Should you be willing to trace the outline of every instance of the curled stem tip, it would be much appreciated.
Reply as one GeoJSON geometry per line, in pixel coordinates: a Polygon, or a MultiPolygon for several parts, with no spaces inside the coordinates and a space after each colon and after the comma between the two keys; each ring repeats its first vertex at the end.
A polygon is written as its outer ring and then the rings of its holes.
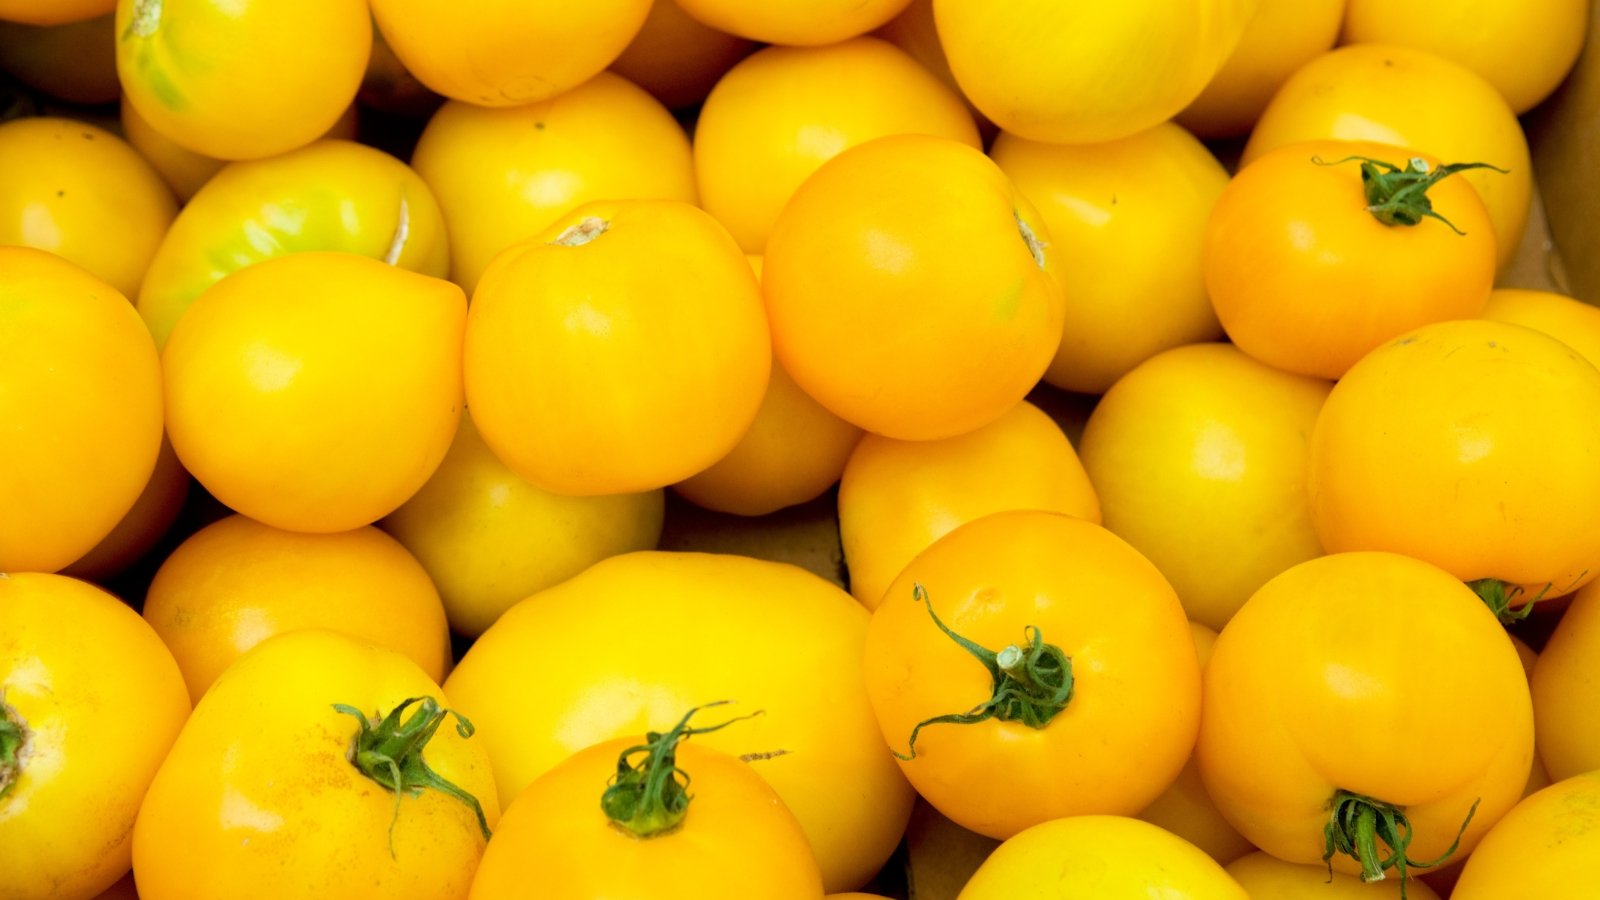
{"type": "Polygon", "coordinates": [[[1426,190],[1450,175],[1472,169],[1489,169],[1502,174],[1509,174],[1508,170],[1483,162],[1457,163],[1433,167],[1424,159],[1413,157],[1403,166],[1363,156],[1350,156],[1330,162],[1313,155],[1312,162],[1318,165],[1332,166],[1358,160],[1369,213],[1386,225],[1416,226],[1425,218],[1433,218],[1443,223],[1458,235],[1466,234],[1434,210],[1426,190]]]}
{"type": "Polygon", "coordinates": [[[1530,615],[1535,605],[1553,588],[1553,583],[1548,583],[1535,595],[1513,608],[1525,591],[1520,585],[1513,585],[1499,579],[1485,578],[1466,583],[1484,602],[1503,624],[1512,624],[1522,621],[1530,615]]]}
{"type": "Polygon", "coordinates": [[[677,827],[685,817],[692,797],[688,792],[691,777],[676,765],[676,750],[680,742],[694,735],[717,731],[739,721],[750,719],[763,714],[761,710],[706,727],[689,727],[689,721],[700,710],[733,702],[720,700],[690,709],[671,730],[665,733],[647,732],[645,743],[627,748],[619,755],[616,772],[601,797],[601,809],[613,824],[637,837],[647,838],[668,832],[677,827]]]}
{"type": "Polygon", "coordinates": [[[1325,829],[1325,851],[1322,857],[1332,878],[1332,857],[1341,853],[1350,856],[1361,865],[1363,882],[1384,880],[1388,870],[1393,868],[1400,881],[1400,896],[1404,900],[1409,868],[1431,868],[1443,864],[1456,850],[1479,805],[1479,801],[1474,800],[1452,844],[1436,859],[1424,861],[1411,860],[1407,853],[1413,837],[1411,825],[1400,807],[1340,789],[1330,801],[1331,814],[1325,829]],[[1387,856],[1379,850],[1379,840],[1387,847],[1387,856]]]}

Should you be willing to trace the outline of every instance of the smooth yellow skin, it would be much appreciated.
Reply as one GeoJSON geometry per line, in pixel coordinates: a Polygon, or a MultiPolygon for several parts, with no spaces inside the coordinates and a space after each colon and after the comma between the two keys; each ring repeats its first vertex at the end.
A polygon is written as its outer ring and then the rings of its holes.
{"type": "MultiPolygon", "coordinates": [[[[332,897],[360,897],[375,900],[464,900],[485,842],[470,805],[433,789],[400,798],[361,772],[348,758],[359,723],[332,707],[343,703],[374,717],[413,697],[433,697],[445,710],[454,708],[427,675],[399,653],[329,631],[314,629],[286,633],[262,643],[232,666],[199,703],[151,784],[132,834],[134,869],[141,900],[184,900],[227,897],[239,900],[313,900],[332,897]]],[[[428,767],[478,800],[492,829],[499,818],[499,804],[482,735],[463,737],[453,716],[440,727],[422,752],[428,767]]]]}
{"type": "Polygon", "coordinates": [[[0,125],[0,170],[7,174],[0,186],[0,245],[23,245],[47,251],[76,264],[130,298],[136,294],[160,242],[177,212],[176,202],[159,177],[131,146],[109,131],[64,117],[21,118],[0,125]]]}
{"type": "Polygon", "coordinates": [[[116,9],[117,65],[126,97],[153,128],[191,151],[222,159],[258,159],[306,145],[328,131],[354,100],[371,52],[372,25],[367,3],[353,0],[118,0],[116,9]]]}
{"type": "Polygon", "coordinates": [[[1540,739],[1539,754],[1550,776],[1558,781],[1600,767],[1600,720],[1593,714],[1600,697],[1600,587],[1592,586],[1578,592],[1553,633],[1533,669],[1532,684],[1535,715],[1540,739]]]}
{"type": "Polygon", "coordinates": [[[1550,599],[1569,593],[1600,574],[1600,371],[1558,340],[1518,325],[1479,319],[1427,325],[1376,349],[1353,367],[1331,392],[1312,435],[1308,489],[1316,532],[1326,550],[1389,550],[1432,562],[1463,581],[1494,577],[1550,599]]]}
{"type": "Polygon", "coordinates": [[[592,201],[622,198],[696,200],[689,139],[673,116],[649,94],[613,73],[602,73],[579,87],[540,103],[504,109],[489,109],[458,102],[445,103],[430,120],[418,141],[411,162],[437,196],[450,236],[452,256],[451,277],[470,294],[490,261],[506,247],[536,235],[576,206],[592,201]]]}
{"type": "Polygon", "coordinates": [[[1491,293],[1487,304],[1481,314],[1482,318],[1522,325],[1556,338],[1569,346],[1592,364],[1600,368],[1600,307],[1560,294],[1536,290],[1498,289],[1491,293]]]}
{"type": "MultiPolygon", "coordinates": [[[[643,744],[642,735],[599,743],[576,753],[530,784],[507,810],[477,872],[470,900],[524,900],[532,883],[543,900],[823,900],[820,873],[799,823],[758,773],[764,762],[746,763],[731,753],[709,748],[693,737],[677,745],[676,765],[691,786],[687,813],[676,829],[643,839],[610,821],[600,808],[600,797],[616,774],[621,753],[643,744]]],[[[725,721],[736,713],[720,708],[697,713],[691,724],[701,727],[725,721]]],[[[628,758],[633,764],[643,761],[643,754],[628,758]]],[[[730,726],[738,734],[743,723],[730,726]]]]}
{"type": "Polygon", "coordinates": [[[443,680],[450,659],[449,636],[440,597],[422,566],[393,538],[371,526],[334,534],[305,534],[283,531],[234,514],[193,533],[165,559],[150,584],[142,613],[176,657],[193,699],[197,701],[228,666],[259,643],[277,634],[302,628],[326,628],[404,653],[435,681],[443,680]]]}
{"type": "Polygon", "coordinates": [[[368,525],[397,508],[425,483],[444,456],[455,433],[462,407],[461,344],[466,316],[465,296],[452,284],[350,253],[307,252],[271,259],[239,271],[210,288],[184,315],[165,348],[163,359],[168,435],[181,461],[202,485],[229,507],[267,524],[292,531],[337,532],[368,525]]]}
{"type": "Polygon", "coordinates": [[[1223,332],[1206,292],[1201,263],[1202,234],[1213,205],[1229,181],[1226,170],[1201,143],[1175,124],[1165,123],[1129,137],[1101,144],[1071,145],[1038,143],[1001,132],[989,154],[1044,219],[1063,265],[1058,276],[1068,300],[1060,345],[1044,377],[1051,385],[1081,393],[1103,394],[1116,380],[1146,358],[1171,347],[1223,338],[1223,332]]]}
{"type": "Polygon", "coordinates": [[[883,602],[885,590],[915,556],[953,529],[989,514],[1012,509],[1046,509],[1099,523],[1101,515],[1097,496],[1073,447],[1058,425],[1042,410],[1023,400],[991,424],[960,436],[932,441],[901,441],[870,434],[859,441],[845,466],[840,485],[838,507],[841,539],[852,594],[870,610],[883,602]]]}
{"type": "Polygon", "coordinates": [[[1348,0],[1340,43],[1380,43],[1413,47],[1433,53],[1471,69],[1495,87],[1519,116],[1548,96],[1571,70],[1583,45],[1589,19],[1589,4],[1582,0],[1471,0],[1444,5],[1425,16],[1396,15],[1394,8],[1376,0],[1348,0]]]}
{"type": "Polygon", "coordinates": [[[757,47],[754,42],[712,28],[693,18],[674,0],[653,0],[643,25],[636,36],[610,66],[611,70],[646,90],[671,109],[682,109],[700,104],[724,73],[757,47]]]}
{"type": "Polygon", "coordinates": [[[590,0],[578,4],[547,0],[478,0],[465,15],[460,4],[449,0],[372,0],[372,14],[394,54],[416,78],[430,89],[446,97],[484,107],[506,107],[542,101],[578,86],[606,68],[638,33],[650,9],[651,0],[590,0]]]}
{"type": "MultiPolygon", "coordinates": [[[[1401,883],[1394,878],[1368,883],[1355,876],[1336,871],[1330,878],[1327,868],[1320,864],[1301,864],[1286,862],[1263,852],[1257,851],[1227,864],[1227,871],[1246,891],[1250,897],[1268,900],[1378,900],[1401,897],[1401,883]]],[[[1439,900],[1439,895],[1427,885],[1412,879],[1405,885],[1406,900],[1439,900]]]]}
{"type": "Polygon", "coordinates": [[[958,900],[1144,900],[1153,896],[1175,900],[1249,900],[1250,896],[1212,859],[1182,839],[1140,820],[1111,816],[1080,816],[1046,822],[1019,834],[1002,844],[982,865],[958,896],[958,900]]]}
{"type": "Polygon", "coordinates": [[[1218,631],[1257,588],[1281,571],[1321,553],[1305,492],[1309,454],[1308,437],[1331,387],[1328,382],[1276,370],[1250,358],[1231,345],[1216,343],[1174,348],[1145,361],[1113,386],[1092,411],[1080,441],[1081,460],[1100,499],[1104,524],[1155,562],[1175,587],[1190,618],[1218,631]]]}
{"type": "Polygon", "coordinates": [[[0,899],[89,900],[121,878],[131,865],[130,830],[146,790],[189,713],[189,700],[176,664],[153,631],[132,610],[116,598],[81,581],[58,575],[0,573],[0,707],[26,731],[19,772],[0,793],[0,899]]]}
{"type": "Polygon", "coordinates": [[[1175,117],[1177,123],[1203,138],[1226,138],[1244,134],[1250,130],[1279,87],[1300,66],[1332,48],[1337,40],[1347,0],[1261,0],[1258,10],[1249,21],[1238,44],[1200,94],[1175,117]]]}
{"type": "Polygon", "coordinates": [[[231,273],[265,260],[306,251],[336,251],[382,260],[400,268],[442,278],[449,269],[449,247],[439,206],[422,178],[402,162],[379,150],[346,140],[323,140],[273,159],[233,163],[209,180],[186,205],[156,252],[138,299],[139,310],[160,346],[164,345],[180,317],[204,291],[231,273]]]}
{"type": "Polygon", "coordinates": [[[179,462],[168,440],[162,440],[152,473],[144,488],[130,509],[107,535],[88,552],[60,571],[64,574],[90,581],[102,582],[126,569],[155,546],[174,524],[186,501],[192,480],[179,462]]]}
{"type": "Polygon", "coordinates": [[[876,37],[860,37],[822,47],[768,47],[735,65],[713,88],[697,120],[694,136],[694,162],[702,206],[726,226],[747,253],[760,253],[781,210],[803,181],[823,163],[847,149],[877,137],[905,133],[942,136],[981,149],[979,134],[961,98],[902,50],[876,37]]]}
{"type": "Polygon", "coordinates": [[[58,25],[80,21],[111,13],[117,0],[0,0],[0,19],[38,25],[58,25]]]}
{"type": "Polygon", "coordinates": [[[1166,121],[1195,98],[1236,46],[1260,0],[1211,0],[1175,5],[1165,0],[1141,0],[1111,4],[1065,4],[1049,0],[1026,0],[999,5],[983,0],[934,0],[934,15],[950,66],[965,95],[1003,130],[1031,140],[1055,143],[1095,143],[1123,138],[1166,121]]]}
{"type": "MultiPolygon", "coordinates": [[[[1475,801],[1479,804],[1455,852],[1465,855],[1500,816],[1520,799],[1533,756],[1533,718],[1528,686],[1516,653],[1497,619],[1473,592],[1443,570],[1398,554],[1369,552],[1330,555],[1298,564],[1259,589],[1222,631],[1206,669],[1197,757],[1203,780],[1216,805],[1245,837],[1278,859],[1321,865],[1331,800],[1340,789],[1402,807],[1412,829],[1409,859],[1430,862],[1450,848],[1475,801]]],[[[1349,855],[1335,854],[1335,870],[1358,875],[1361,867],[1349,855]]]]}
{"type": "Polygon", "coordinates": [[[121,93],[115,66],[113,20],[107,3],[107,14],[68,24],[47,26],[27,25],[9,21],[0,16],[0,66],[25,84],[70,102],[91,105],[115,102],[121,93]]]}
{"type": "Polygon", "coordinates": [[[746,0],[673,0],[692,16],[716,29],[765,43],[796,46],[810,46],[835,43],[863,34],[883,24],[903,10],[911,0],[766,0],[760,3],[751,3],[746,0]]]}
{"type": "Polygon", "coordinates": [[[861,681],[859,665],[869,617],[843,590],[797,567],[730,555],[648,552],[612,557],[512,608],[478,639],[447,680],[446,691],[478,728],[491,754],[502,796],[512,796],[576,751],[600,740],[643,733],[679,718],[691,706],[732,698],[734,711],[766,710],[761,717],[693,739],[694,743],[738,754],[781,747],[790,753],[754,764],[804,827],[829,890],[848,890],[864,884],[882,867],[902,837],[914,795],[885,750],[861,681]]]}
{"type": "Polygon", "coordinates": [[[378,524],[413,553],[436,584],[453,631],[472,638],[482,633],[507,609],[528,596],[569,578],[603,558],[631,551],[653,549],[659,540],[664,514],[663,491],[575,498],[542,490],[517,477],[487,447],[468,414],[464,415],[449,451],[426,485],[378,524]]]}
{"type": "Polygon", "coordinates": [[[1472,854],[1450,900],[1497,900],[1509,897],[1536,897],[1542,900],[1578,900],[1591,896],[1600,873],[1600,783],[1600,771],[1568,777],[1528,797],[1503,817],[1472,854]]]}
{"type": "Polygon", "coordinates": [[[1496,240],[1498,266],[1502,268],[1514,257],[1526,223],[1532,188],[1528,143],[1514,113],[1495,89],[1475,73],[1427,52],[1403,47],[1373,44],[1341,47],[1305,63],[1281,87],[1261,115],[1244,150],[1240,165],[1246,165],[1270,150],[1286,144],[1318,139],[1363,140],[1415,149],[1443,163],[1486,162],[1508,171],[1472,170],[1450,177],[1464,179],[1476,189],[1488,212],[1496,240]]]}
{"type": "Polygon", "coordinates": [[[29,248],[0,246],[0,417],[8,434],[0,447],[0,571],[54,572],[82,556],[108,535],[135,502],[152,473],[161,442],[163,414],[160,362],[154,346],[129,302],[112,287],[51,254],[29,248]]]}

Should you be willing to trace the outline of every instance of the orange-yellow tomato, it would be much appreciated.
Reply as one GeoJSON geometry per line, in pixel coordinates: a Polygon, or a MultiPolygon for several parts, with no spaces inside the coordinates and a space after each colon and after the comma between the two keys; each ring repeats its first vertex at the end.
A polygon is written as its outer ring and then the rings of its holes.
{"type": "Polygon", "coordinates": [[[1498,900],[1510,897],[1536,897],[1542,900],[1581,900],[1592,895],[1600,870],[1600,772],[1592,771],[1567,778],[1530,796],[1504,816],[1472,854],[1450,900],[1498,900]]]}
{"type": "Polygon", "coordinates": [[[120,573],[153,548],[174,524],[188,496],[191,479],[179,462],[169,442],[163,439],[151,475],[131,508],[108,534],[88,552],[63,569],[62,573],[86,580],[101,581],[120,573]]]}
{"type": "Polygon", "coordinates": [[[111,286],[51,254],[29,248],[0,246],[0,417],[8,434],[0,449],[0,571],[56,571],[80,557],[106,537],[134,503],[152,474],[161,441],[163,416],[160,360],[132,305],[111,286]]]}
{"type": "Polygon", "coordinates": [[[895,45],[908,54],[959,96],[977,121],[977,126],[986,143],[995,137],[996,129],[993,123],[973,106],[961,91],[952,72],[937,31],[932,0],[912,0],[902,12],[872,33],[895,45]]]}
{"type": "Polygon", "coordinates": [[[117,0],[0,0],[0,19],[38,25],[57,25],[80,21],[111,13],[117,0]]]}
{"type": "Polygon", "coordinates": [[[1043,218],[1062,264],[1057,274],[1068,300],[1059,348],[1043,378],[1051,384],[1070,391],[1100,394],[1139,362],[1170,347],[1222,338],[1222,331],[1206,292],[1202,271],[1201,248],[1205,222],[1229,178],[1223,167],[1200,142],[1174,124],[1163,124],[1123,139],[1092,145],[1044,144],[1000,133],[990,155],[1043,218]]]}
{"type": "Polygon", "coordinates": [[[276,634],[304,628],[328,628],[405,654],[435,681],[443,680],[449,660],[449,639],[443,606],[428,574],[401,544],[372,526],[331,534],[306,534],[283,531],[236,514],[205,527],[181,543],[162,564],[150,584],[142,613],[177,659],[192,698],[197,701],[229,665],[253,647],[276,634]]]}
{"type": "Polygon", "coordinates": [[[991,424],[960,436],[932,441],[902,441],[870,434],[860,441],[845,466],[837,499],[840,536],[852,594],[869,609],[878,608],[888,587],[915,556],[953,529],[994,512],[1016,509],[1050,510],[1099,523],[1101,514],[1097,496],[1072,445],[1057,424],[1040,409],[1024,400],[991,424]]]}
{"type": "Polygon", "coordinates": [[[489,109],[458,102],[445,103],[431,119],[417,142],[411,163],[437,196],[451,238],[452,278],[471,294],[488,263],[507,246],[535,236],[576,206],[592,201],[622,199],[669,199],[693,202],[696,198],[689,139],[673,116],[647,93],[616,74],[602,73],[577,88],[545,101],[506,109],[489,109]]]}
{"type": "Polygon", "coordinates": [[[115,102],[121,91],[115,64],[115,40],[109,2],[106,14],[68,24],[40,26],[7,21],[0,14],[0,67],[29,86],[73,103],[93,105],[115,102]]]}
{"type": "Polygon", "coordinates": [[[669,108],[680,109],[701,103],[724,73],[756,47],[754,42],[709,27],[687,14],[675,0],[652,0],[649,12],[639,32],[610,66],[611,70],[646,90],[669,108]]]}
{"type": "Polygon", "coordinates": [[[461,347],[467,307],[461,290],[450,283],[348,253],[304,252],[267,260],[234,273],[207,290],[185,313],[170,337],[163,355],[168,433],[180,460],[203,486],[234,510],[285,530],[336,533],[372,523],[397,508],[426,482],[447,451],[462,411],[461,347]]]}
{"type": "Polygon", "coordinates": [[[1351,874],[1364,873],[1352,850],[1369,852],[1368,880],[1412,872],[1453,852],[1465,855],[1521,795],[1533,755],[1533,719],[1528,687],[1515,651],[1496,617],[1476,595],[1452,575],[1427,563],[1390,552],[1330,554],[1295,566],[1263,585],[1223,629],[1206,670],[1197,758],[1209,795],[1242,835],[1267,852],[1290,863],[1319,864],[1330,851],[1335,869],[1351,874]],[[1398,822],[1392,834],[1368,829],[1389,816],[1398,822]]]}
{"type": "Polygon", "coordinates": [[[822,164],[846,149],[886,135],[909,133],[937,135],[981,149],[978,132],[959,96],[895,46],[878,38],[861,37],[822,47],[768,47],[736,65],[715,86],[697,118],[694,136],[694,163],[702,206],[727,227],[747,253],[761,253],[781,210],[800,184],[822,164]]]}
{"type": "Polygon", "coordinates": [[[1496,240],[1498,264],[1502,267],[1514,256],[1525,226],[1531,194],[1531,163],[1526,138],[1514,113],[1492,86],[1467,69],[1423,51],[1387,45],[1355,45],[1336,49],[1304,64],[1282,86],[1262,114],[1243,152],[1242,166],[1285,144],[1322,139],[1371,141],[1414,150],[1444,163],[1485,162],[1505,170],[1506,174],[1486,169],[1464,172],[1460,176],[1475,188],[1487,209],[1496,240]]]}
{"type": "Polygon", "coordinates": [[[0,244],[28,246],[47,251],[79,265],[129,298],[135,296],[151,259],[178,210],[165,184],[131,146],[112,133],[88,124],[63,118],[41,117],[20,119],[0,124],[0,189],[0,244]]]}
{"type": "Polygon", "coordinates": [[[1408,900],[1438,900],[1439,895],[1427,885],[1411,879],[1404,884],[1393,878],[1367,883],[1358,877],[1339,872],[1330,875],[1326,866],[1285,862],[1259,850],[1227,864],[1227,871],[1246,891],[1250,897],[1276,900],[1394,900],[1403,896],[1408,900]]]}
{"type": "Polygon", "coordinates": [[[153,128],[180,145],[204,155],[226,159],[254,159],[278,154],[311,142],[329,130],[355,98],[370,55],[373,28],[367,3],[362,0],[118,0],[116,9],[117,67],[127,99],[153,128]]]}
{"type": "Polygon", "coordinates": [[[1564,295],[1536,290],[1498,289],[1491,292],[1488,302],[1480,314],[1482,318],[1522,325],[1559,339],[1591,363],[1600,368],[1600,307],[1564,295]]]}
{"type": "Polygon", "coordinates": [[[449,98],[486,107],[506,107],[541,101],[569,90],[601,72],[622,52],[643,25],[652,0],[589,0],[578,4],[543,0],[477,0],[467,15],[454,0],[371,0],[372,12],[385,40],[401,63],[427,87],[449,98]]]}
{"type": "Polygon", "coordinates": [[[753,40],[774,44],[807,46],[834,43],[863,34],[879,26],[899,13],[911,0],[766,0],[760,3],[751,3],[746,0],[674,0],[690,15],[714,28],[753,40]]]}
{"type": "Polygon", "coordinates": [[[1532,686],[1539,741],[1539,753],[1550,777],[1559,781],[1583,772],[1600,769],[1600,724],[1593,712],[1600,699],[1600,586],[1592,585],[1579,592],[1551,635],[1533,670],[1532,686]]]}
{"type": "Polygon", "coordinates": [[[0,897],[88,900],[109,887],[127,872],[131,862],[130,833],[144,794],[190,711],[178,666],[150,628],[128,606],[101,590],[66,576],[0,573],[0,869],[5,875],[0,897]]]}
{"type": "Polygon", "coordinates": [[[1261,0],[1258,10],[1249,21],[1238,44],[1198,97],[1176,116],[1176,121],[1197,135],[1207,138],[1233,137],[1249,131],[1282,83],[1302,65],[1333,47],[1337,39],[1347,0],[1261,0]]]}
{"type": "Polygon", "coordinates": [[[1521,326],[1480,319],[1428,325],[1384,345],[1361,360],[1332,390],[1312,434],[1308,486],[1314,526],[1327,551],[1388,550],[1431,562],[1464,581],[1494,578],[1525,589],[1523,600],[1567,594],[1600,574],[1600,372],[1560,341],[1521,326]]]}
{"type": "Polygon", "coordinates": [[[1060,819],[1038,825],[1004,842],[982,865],[959,894],[958,900],[1110,900],[1116,898],[1170,897],[1185,900],[1248,900],[1249,896],[1218,864],[1193,845],[1148,823],[1123,817],[1091,815],[1060,819]]]}
{"type": "Polygon", "coordinates": [[[680,201],[601,201],[579,207],[538,236],[509,248],[488,268],[475,291],[467,324],[464,354],[466,395],[485,442],[520,477],[557,494],[592,495],[655,490],[700,472],[731,450],[754,418],[765,391],[771,364],[771,346],[757,278],[726,232],[705,212],[680,201]]]}
{"type": "Polygon", "coordinates": [[[445,277],[450,258],[441,213],[426,183],[404,163],[376,149],[345,140],[325,140],[271,159],[233,163],[209,181],[182,210],[155,254],[138,297],[138,307],[159,346],[164,345],[180,317],[202,293],[229,274],[263,260],[305,251],[334,251],[357,254],[431,276],[445,277]]]}
{"type": "Polygon", "coordinates": [[[827,161],[803,183],[778,218],[766,248],[763,280],[777,357],[800,387],[837,415],[874,433],[907,441],[955,436],[993,422],[1033,389],[1058,345],[1065,302],[1056,276],[1062,266],[1042,219],[987,156],[958,141],[923,135],[893,135],[858,145],[827,161]]]}
{"type": "Polygon", "coordinates": [[[1331,387],[1328,383],[1271,369],[1227,344],[1201,344],[1169,350],[1141,364],[1111,388],[1092,411],[1080,442],[1083,464],[1100,499],[1105,526],[1148,556],[1173,584],[1190,618],[1218,631],[1257,588],[1288,567],[1321,554],[1305,492],[1309,456],[1308,437],[1331,387]]]}
{"type": "Polygon", "coordinates": [[[873,616],[864,653],[865,683],[884,740],[918,793],[948,818],[969,829],[1001,840],[1050,819],[1087,814],[1133,815],[1153,801],[1178,775],[1193,746],[1200,713],[1200,673],[1190,632],[1176,595],[1155,567],[1124,541],[1094,523],[1053,512],[1020,510],[992,514],[957,528],[920,553],[895,579],[873,616]]]}
{"type": "Polygon", "coordinates": [[[542,490],[516,476],[488,448],[467,412],[447,454],[426,485],[378,524],[414,554],[436,585],[452,630],[473,638],[488,628],[504,611],[531,594],[570,578],[603,558],[631,551],[653,549],[659,540],[665,508],[663,491],[575,498],[542,490]]]}

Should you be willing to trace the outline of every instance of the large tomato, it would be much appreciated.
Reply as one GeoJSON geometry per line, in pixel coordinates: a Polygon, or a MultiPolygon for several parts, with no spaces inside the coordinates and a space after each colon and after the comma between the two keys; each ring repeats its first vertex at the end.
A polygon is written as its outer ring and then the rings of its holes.
{"type": "Polygon", "coordinates": [[[1339,872],[1331,873],[1323,866],[1282,861],[1264,852],[1257,851],[1228,864],[1227,871],[1252,897],[1267,900],[1401,900],[1438,900],[1439,895],[1426,884],[1414,880],[1402,881],[1389,879],[1366,883],[1358,877],[1339,872]]]}
{"type": "Polygon", "coordinates": [[[1589,771],[1558,782],[1528,797],[1506,814],[1475,850],[1451,895],[1451,900],[1498,900],[1510,897],[1536,897],[1540,900],[1582,900],[1593,895],[1595,885],[1600,882],[1600,771],[1589,771]]]}
{"type": "Polygon", "coordinates": [[[1539,753],[1550,776],[1558,780],[1600,768],[1600,718],[1593,713],[1600,702],[1600,584],[1593,584],[1578,593],[1550,637],[1533,670],[1532,687],[1539,738],[1539,753]]]}

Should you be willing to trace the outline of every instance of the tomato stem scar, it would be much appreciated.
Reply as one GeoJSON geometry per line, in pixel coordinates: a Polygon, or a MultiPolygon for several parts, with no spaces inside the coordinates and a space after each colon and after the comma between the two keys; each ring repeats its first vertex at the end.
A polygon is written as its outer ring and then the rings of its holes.
{"type": "Polygon", "coordinates": [[[555,245],[571,247],[581,246],[594,240],[609,229],[609,222],[596,216],[588,216],[576,224],[564,230],[550,243],[555,245]]]}
{"type": "Polygon", "coordinates": [[[1426,191],[1439,181],[1460,171],[1483,168],[1507,175],[1509,171],[1484,162],[1456,163],[1433,168],[1422,158],[1410,158],[1404,167],[1367,157],[1351,156],[1329,163],[1314,155],[1312,162],[1318,165],[1332,166],[1355,160],[1360,161],[1361,176],[1370,213],[1386,225],[1416,226],[1425,218],[1432,218],[1442,222],[1458,235],[1466,234],[1434,210],[1426,191]]]}
{"type": "Polygon", "coordinates": [[[893,753],[898,759],[909,761],[916,758],[916,740],[922,728],[932,724],[973,724],[995,718],[1005,721],[1019,721],[1035,729],[1042,729],[1071,702],[1074,690],[1071,659],[1059,646],[1044,643],[1042,633],[1034,626],[1025,627],[1026,645],[1011,644],[997,652],[991,651],[955,633],[937,616],[923,586],[919,584],[913,586],[914,599],[924,603],[936,627],[978,660],[989,670],[992,680],[992,695],[988,700],[967,712],[935,716],[916,724],[910,736],[907,754],[893,753]]]}
{"type": "Polygon", "coordinates": [[[1021,218],[1020,214],[1014,213],[1018,229],[1037,267],[1042,271],[1046,269],[1046,261],[1043,251],[1046,245],[1037,235],[1035,231],[1021,218]]]}
{"type": "Polygon", "coordinates": [[[134,0],[128,26],[124,35],[124,39],[130,36],[143,38],[150,37],[158,30],[163,10],[163,0],[134,0]]]}
{"type": "Polygon", "coordinates": [[[3,693],[0,693],[0,798],[3,798],[21,771],[22,755],[28,741],[29,733],[19,714],[12,708],[4,703],[3,693]]]}
{"type": "Polygon", "coordinates": [[[1342,852],[1361,864],[1363,881],[1368,883],[1386,879],[1386,869],[1394,868],[1400,880],[1400,897],[1405,900],[1408,868],[1431,868],[1444,863],[1455,851],[1480,802],[1474,801],[1453,842],[1438,858],[1427,861],[1410,860],[1407,852],[1414,833],[1401,807],[1339,789],[1328,803],[1332,813],[1325,828],[1325,851],[1322,858],[1332,878],[1332,857],[1342,852]],[[1387,846],[1390,855],[1381,856],[1377,845],[1380,840],[1387,846]]]}
{"type": "Polygon", "coordinates": [[[699,710],[733,702],[723,699],[690,709],[672,729],[665,733],[647,732],[645,743],[628,748],[619,755],[616,773],[601,797],[601,809],[615,826],[638,838],[649,838],[674,830],[686,816],[692,796],[688,794],[689,775],[676,766],[676,750],[679,743],[693,735],[714,732],[734,723],[761,715],[761,710],[703,728],[689,728],[689,720],[699,710]],[[643,753],[644,758],[636,763],[631,758],[643,753]]]}

